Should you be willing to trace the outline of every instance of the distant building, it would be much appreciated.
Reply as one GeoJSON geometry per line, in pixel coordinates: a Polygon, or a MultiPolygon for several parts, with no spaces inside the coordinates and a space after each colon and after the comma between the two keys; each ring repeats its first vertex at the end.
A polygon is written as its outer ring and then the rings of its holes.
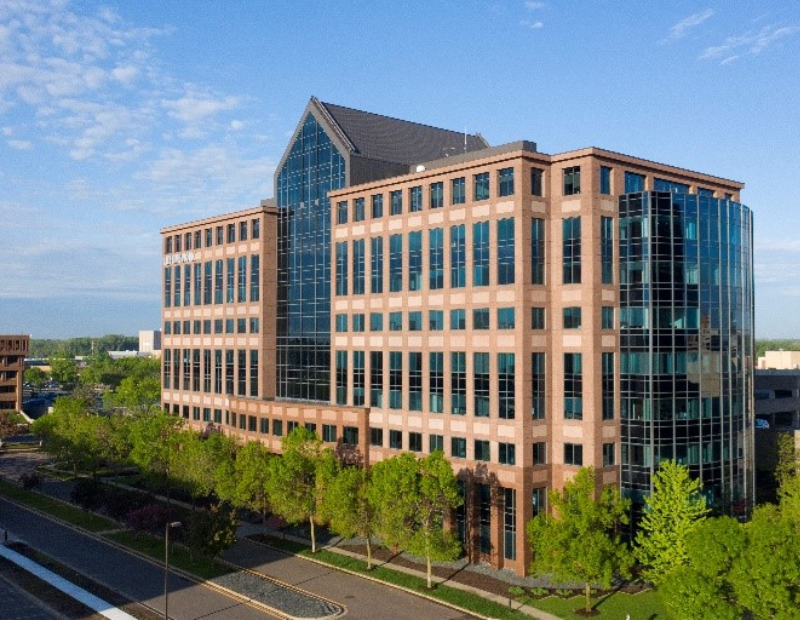
{"type": "Polygon", "coordinates": [[[213,424],[244,439],[258,440],[279,452],[282,437],[299,424],[316,431],[325,443],[370,464],[406,451],[422,454],[443,450],[457,472],[465,502],[453,519],[469,558],[523,574],[531,562],[524,524],[546,507],[547,490],[562,488],[582,466],[593,466],[600,484],[615,484],[640,507],[661,460],[676,459],[702,480],[709,499],[724,512],[746,511],[753,502],[753,354],[752,215],[739,201],[741,183],[596,148],[549,155],[527,140],[491,147],[481,136],[444,130],[311,100],[275,172],[276,199],[250,209],[162,229],[163,406],[198,428],[213,424]]]}
{"type": "Polygon", "coordinates": [[[7,410],[21,412],[23,399],[23,384],[24,362],[29,349],[29,343],[30,337],[26,335],[0,335],[0,410],[7,410]]]}
{"type": "Polygon", "coordinates": [[[158,357],[161,353],[161,330],[139,330],[139,352],[142,353],[152,355],[158,357]]]}
{"type": "Polygon", "coordinates": [[[756,418],[755,447],[755,463],[760,501],[774,501],[775,480],[774,475],[777,458],[778,437],[782,434],[789,434],[793,437],[796,449],[800,450],[800,351],[768,351],[758,361],[758,368],[755,372],[755,414],[756,418]]]}

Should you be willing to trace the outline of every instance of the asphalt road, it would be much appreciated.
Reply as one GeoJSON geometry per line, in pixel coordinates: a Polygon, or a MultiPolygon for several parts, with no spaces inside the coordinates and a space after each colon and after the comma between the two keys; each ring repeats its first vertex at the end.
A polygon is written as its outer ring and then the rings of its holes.
{"type": "MultiPolygon", "coordinates": [[[[33,547],[74,568],[92,579],[117,591],[134,601],[141,602],[162,613],[164,608],[164,577],[162,568],[127,553],[111,545],[76,531],[0,498],[0,524],[33,547]]],[[[171,573],[170,577],[169,616],[180,620],[261,620],[273,617],[208,588],[188,581],[171,573]]]]}

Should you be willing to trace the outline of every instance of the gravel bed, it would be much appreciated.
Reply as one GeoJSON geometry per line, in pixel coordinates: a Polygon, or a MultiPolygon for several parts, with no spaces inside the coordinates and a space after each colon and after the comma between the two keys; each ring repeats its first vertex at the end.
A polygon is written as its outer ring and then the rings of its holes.
{"type": "Polygon", "coordinates": [[[213,579],[213,582],[275,609],[296,618],[330,618],[342,615],[345,609],[340,605],[310,596],[248,572],[236,572],[213,579]]]}

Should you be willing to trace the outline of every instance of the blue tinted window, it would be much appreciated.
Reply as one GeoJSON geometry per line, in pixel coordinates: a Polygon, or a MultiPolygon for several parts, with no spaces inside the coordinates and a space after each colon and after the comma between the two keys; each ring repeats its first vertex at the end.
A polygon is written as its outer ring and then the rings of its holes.
{"type": "Polygon", "coordinates": [[[498,171],[499,193],[499,197],[514,195],[514,169],[509,167],[510,168],[505,168],[498,171]]]}
{"type": "Polygon", "coordinates": [[[429,288],[432,290],[442,289],[444,286],[444,244],[443,228],[438,228],[429,230],[429,288]]]}
{"type": "Polygon", "coordinates": [[[489,187],[489,172],[474,175],[474,200],[484,200],[488,199],[490,194],[489,187]]]}
{"type": "Polygon", "coordinates": [[[365,198],[358,198],[354,200],[353,210],[354,208],[353,220],[354,222],[363,221],[365,218],[365,198]]]}
{"type": "Polygon", "coordinates": [[[390,236],[389,263],[389,274],[390,278],[389,287],[390,292],[399,292],[403,290],[403,272],[402,235],[399,234],[390,236]]]}
{"type": "Polygon", "coordinates": [[[353,294],[363,294],[365,291],[365,240],[363,239],[353,240],[353,294]]]}
{"type": "Polygon", "coordinates": [[[489,283],[489,261],[490,255],[489,240],[489,222],[478,222],[473,225],[473,286],[487,286],[489,283]]]}
{"type": "Polygon", "coordinates": [[[429,331],[440,331],[444,329],[444,315],[442,310],[429,310],[429,331]]]}
{"type": "Polygon", "coordinates": [[[403,312],[390,312],[389,315],[389,331],[402,331],[403,327],[403,320],[402,322],[403,312]]]}
{"type": "Polygon", "coordinates": [[[373,219],[377,218],[381,218],[383,215],[383,195],[381,194],[371,195],[371,216],[373,219]]]}
{"type": "Polygon", "coordinates": [[[576,195],[581,193],[581,185],[580,166],[574,166],[563,169],[563,195],[567,196],[570,195],[576,195]]]}
{"type": "Polygon", "coordinates": [[[477,417],[488,417],[490,406],[490,357],[489,353],[474,353],[473,358],[473,378],[474,400],[474,415],[477,417]]]}
{"type": "Polygon", "coordinates": [[[409,290],[414,292],[422,289],[422,231],[410,232],[408,238],[409,270],[409,290]]]}
{"type": "Polygon", "coordinates": [[[422,318],[422,311],[413,311],[408,313],[408,331],[422,331],[423,327],[422,318]]]}
{"type": "Polygon", "coordinates": [[[515,419],[515,353],[500,353],[497,355],[498,371],[498,411],[500,419],[515,419]]]}
{"type": "Polygon", "coordinates": [[[640,192],[644,191],[645,181],[644,175],[626,171],[624,175],[624,181],[625,185],[624,192],[629,193],[640,192]]]}
{"type": "Polygon", "coordinates": [[[462,352],[451,352],[451,366],[450,370],[451,376],[451,413],[457,415],[465,415],[467,402],[466,387],[466,353],[462,352]]]}
{"type": "Polygon", "coordinates": [[[499,308],[497,311],[498,324],[497,325],[498,329],[515,329],[515,310],[512,306],[511,308],[499,308]]]}
{"type": "Polygon", "coordinates": [[[429,352],[429,408],[432,413],[443,413],[444,391],[444,365],[442,352],[429,352]]]}
{"type": "Polygon", "coordinates": [[[370,313],[370,331],[375,332],[379,332],[383,330],[383,313],[377,312],[379,313],[370,313]]]}
{"type": "Polygon", "coordinates": [[[410,189],[410,212],[417,212],[422,210],[422,186],[415,186],[410,189]]]}
{"type": "Polygon", "coordinates": [[[515,280],[515,239],[514,218],[498,219],[497,226],[497,279],[499,285],[509,284],[513,284],[515,280]]]}
{"type": "Polygon", "coordinates": [[[532,284],[545,284],[545,224],[544,219],[532,218],[531,245],[531,280],[532,284]]]}
{"type": "Polygon", "coordinates": [[[475,308],[473,311],[473,329],[478,330],[486,330],[490,329],[490,312],[488,308],[475,308]]]}
{"type": "Polygon", "coordinates": [[[348,314],[336,314],[336,332],[348,332],[348,314]]]}
{"type": "Polygon", "coordinates": [[[390,215],[397,215],[402,214],[403,207],[402,206],[402,190],[395,190],[391,192],[390,197],[391,204],[390,205],[390,215]]]}
{"type": "Polygon", "coordinates": [[[336,243],[336,295],[341,296],[348,294],[348,272],[347,255],[348,253],[347,242],[336,243]]]}
{"type": "Polygon", "coordinates": [[[611,194],[611,168],[604,166],[600,166],[600,193],[606,195],[611,194]]]}
{"type": "Polygon", "coordinates": [[[451,280],[450,284],[452,288],[461,288],[466,286],[466,250],[465,227],[464,223],[450,227],[450,248],[451,280]]]}
{"type": "Polygon", "coordinates": [[[451,198],[452,204],[461,204],[465,203],[466,196],[465,193],[465,177],[461,177],[452,180],[451,192],[452,194],[451,198]]]}
{"type": "Polygon", "coordinates": [[[564,218],[562,227],[563,233],[563,284],[575,284],[581,282],[581,221],[580,217],[564,218]]]}
{"type": "Polygon", "coordinates": [[[564,417],[567,419],[575,419],[579,420],[583,418],[582,407],[582,354],[578,353],[564,353],[564,379],[563,383],[564,395],[564,417]]]}
{"type": "Polygon", "coordinates": [[[371,293],[383,293],[383,237],[376,237],[371,239],[371,293]]]}
{"type": "Polygon", "coordinates": [[[609,284],[613,283],[614,248],[613,223],[613,218],[605,216],[601,216],[601,280],[603,284],[609,284]]]}
{"type": "Polygon", "coordinates": [[[443,186],[443,182],[438,182],[430,184],[430,209],[439,208],[444,207],[443,186]]]}
{"type": "Polygon", "coordinates": [[[466,311],[463,309],[452,309],[450,312],[450,330],[466,330],[466,311]]]}
{"type": "Polygon", "coordinates": [[[362,313],[357,313],[353,314],[352,321],[352,332],[365,332],[365,315],[362,313]]]}

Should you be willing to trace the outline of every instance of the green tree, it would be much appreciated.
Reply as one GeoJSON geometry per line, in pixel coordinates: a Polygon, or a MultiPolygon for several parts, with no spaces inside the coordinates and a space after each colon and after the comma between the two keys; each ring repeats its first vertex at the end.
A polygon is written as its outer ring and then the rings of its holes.
{"type": "Polygon", "coordinates": [[[742,525],[730,517],[705,519],[687,534],[686,541],[687,562],[665,576],[659,588],[659,595],[671,618],[678,620],[742,620],[743,609],[738,602],[730,578],[730,572],[734,562],[743,552],[747,544],[742,525]]]}
{"type": "Polygon", "coordinates": [[[0,442],[4,439],[18,433],[19,429],[19,424],[23,422],[24,418],[18,413],[15,411],[2,410],[4,411],[0,411],[0,442]]]}
{"type": "Polygon", "coordinates": [[[449,512],[459,506],[462,500],[458,491],[457,482],[451,466],[439,450],[422,459],[416,459],[412,454],[406,453],[377,463],[373,468],[373,483],[369,496],[377,508],[379,529],[384,540],[396,542],[411,553],[426,558],[427,587],[432,588],[432,561],[442,561],[451,560],[458,556],[461,546],[452,533],[444,528],[444,522],[449,512]]]}
{"type": "Polygon", "coordinates": [[[800,471],[800,450],[797,449],[794,432],[779,432],[777,438],[777,461],[775,473],[776,481],[781,489],[789,483],[792,478],[796,477],[800,471]]]}
{"type": "Polygon", "coordinates": [[[370,498],[371,470],[358,467],[344,467],[339,472],[326,491],[323,500],[324,512],[332,531],[346,538],[360,536],[366,539],[367,551],[367,569],[372,570],[372,543],[377,530],[377,512],[373,503],[370,498]]]}
{"type": "Polygon", "coordinates": [[[217,494],[221,499],[229,502],[235,506],[258,512],[262,517],[262,521],[266,527],[266,519],[269,508],[268,482],[270,471],[270,460],[274,457],[261,442],[250,441],[236,451],[235,459],[222,463],[218,472],[219,482],[217,489],[217,494]]]}
{"type": "Polygon", "coordinates": [[[237,521],[234,511],[224,505],[218,504],[213,506],[208,510],[202,510],[194,511],[190,516],[185,538],[193,557],[196,552],[210,558],[212,566],[217,557],[231,546],[236,540],[237,521]]]}
{"type": "Polygon", "coordinates": [[[52,413],[46,415],[36,420],[32,426],[32,432],[43,441],[46,450],[57,457],[70,463],[75,473],[80,469],[87,469],[94,474],[105,459],[109,457],[104,439],[107,422],[101,417],[92,413],[84,399],[72,397],[63,397],[56,400],[52,413]]]}
{"type": "Polygon", "coordinates": [[[644,567],[642,575],[657,586],[672,570],[686,563],[687,555],[685,544],[687,534],[709,514],[705,499],[701,494],[701,481],[691,478],[688,468],[673,461],[663,461],[653,480],[654,492],[646,498],[645,512],[636,539],[637,546],[634,551],[637,559],[644,567]]]}
{"type": "Polygon", "coordinates": [[[53,380],[65,387],[72,387],[77,383],[78,377],[78,373],[76,364],[74,358],[64,354],[49,358],[49,362],[51,369],[51,375],[53,380]]]}
{"type": "Polygon", "coordinates": [[[165,412],[161,409],[134,417],[129,427],[130,457],[131,461],[147,473],[159,477],[168,484],[171,475],[176,453],[179,447],[184,423],[180,417],[165,412]]]}
{"type": "Polygon", "coordinates": [[[204,437],[192,429],[184,429],[179,433],[176,443],[176,450],[173,456],[172,476],[176,479],[191,496],[195,502],[199,497],[210,495],[220,485],[220,473],[228,470],[235,457],[236,440],[221,433],[211,433],[208,437],[204,437]]]}
{"type": "Polygon", "coordinates": [[[328,448],[323,448],[321,441],[316,434],[299,425],[282,441],[283,453],[280,458],[271,459],[267,481],[269,501],[274,511],[290,523],[297,524],[305,521],[309,522],[312,547],[312,553],[316,553],[315,524],[325,487],[335,476],[337,465],[333,452],[328,448]]]}
{"type": "Polygon", "coordinates": [[[552,490],[548,496],[553,513],[539,515],[528,523],[527,530],[533,557],[531,571],[536,574],[550,573],[557,581],[579,581],[585,583],[585,610],[591,612],[591,589],[595,583],[609,588],[615,574],[629,576],[633,558],[626,544],[620,540],[619,527],[628,522],[629,502],[621,498],[618,489],[608,485],[596,499],[595,473],[593,468],[582,468],[573,479],[565,484],[563,491],[552,490]]]}
{"type": "Polygon", "coordinates": [[[47,380],[47,376],[41,368],[35,366],[31,366],[24,371],[23,377],[25,382],[32,384],[34,388],[39,389],[47,380]]]}

